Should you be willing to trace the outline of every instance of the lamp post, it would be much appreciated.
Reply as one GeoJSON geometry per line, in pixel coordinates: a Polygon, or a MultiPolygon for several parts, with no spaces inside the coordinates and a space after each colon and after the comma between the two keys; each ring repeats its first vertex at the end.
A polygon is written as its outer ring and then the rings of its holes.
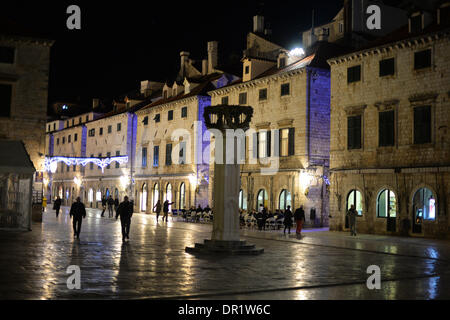
{"type": "Polygon", "coordinates": [[[254,255],[263,253],[264,249],[258,249],[253,245],[246,244],[245,240],[240,242],[239,217],[240,165],[237,158],[237,151],[235,143],[235,136],[236,130],[240,130],[245,131],[249,129],[249,125],[253,114],[253,108],[246,106],[238,106],[221,105],[213,107],[211,106],[205,108],[204,115],[205,124],[208,129],[215,129],[216,153],[214,167],[214,176],[213,189],[214,201],[213,210],[214,216],[211,240],[205,240],[203,244],[196,243],[194,247],[186,247],[186,252],[195,254],[199,253],[214,254],[218,253],[229,254],[247,254],[254,255]]]}

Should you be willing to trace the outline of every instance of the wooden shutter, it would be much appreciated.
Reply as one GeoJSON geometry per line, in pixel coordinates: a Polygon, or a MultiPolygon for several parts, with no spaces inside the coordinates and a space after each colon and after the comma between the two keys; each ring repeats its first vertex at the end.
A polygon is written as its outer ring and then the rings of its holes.
{"type": "Polygon", "coordinates": [[[431,142],[431,106],[424,106],[422,107],[416,107],[414,110],[414,144],[420,144],[427,143],[431,142]]]}
{"type": "Polygon", "coordinates": [[[379,115],[379,146],[390,146],[394,145],[394,140],[395,136],[394,129],[394,111],[389,111],[385,112],[380,112],[379,115]]]}
{"type": "Polygon", "coordinates": [[[269,130],[271,129],[267,130],[266,137],[266,145],[267,149],[266,156],[269,157],[271,156],[271,130],[269,130]]]}
{"type": "Polygon", "coordinates": [[[288,155],[290,156],[295,154],[295,128],[289,128],[289,137],[288,146],[289,144],[288,151],[288,155]]]}
{"type": "Polygon", "coordinates": [[[259,137],[258,133],[254,133],[253,136],[253,158],[256,159],[258,158],[259,152],[258,154],[259,146],[259,137]]]}

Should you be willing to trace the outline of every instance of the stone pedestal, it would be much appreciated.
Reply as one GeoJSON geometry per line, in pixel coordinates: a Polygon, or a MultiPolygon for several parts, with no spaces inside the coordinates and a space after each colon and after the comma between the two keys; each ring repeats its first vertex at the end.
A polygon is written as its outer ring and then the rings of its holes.
{"type": "MultiPolygon", "coordinates": [[[[255,246],[240,240],[239,202],[240,180],[240,166],[237,162],[236,157],[237,154],[236,143],[233,143],[234,138],[227,140],[225,130],[231,128],[225,124],[221,131],[223,136],[222,145],[222,156],[216,148],[216,160],[214,166],[214,179],[213,188],[214,202],[213,211],[214,215],[212,236],[210,240],[205,240],[203,244],[195,244],[195,247],[186,247],[185,251],[189,253],[223,254],[240,255],[255,255],[263,253],[265,249],[257,249],[255,246]],[[223,164],[218,162],[220,156],[224,159],[223,164]],[[234,144],[234,148],[230,147],[234,144]]],[[[220,149],[220,143],[215,146],[220,149]]]]}

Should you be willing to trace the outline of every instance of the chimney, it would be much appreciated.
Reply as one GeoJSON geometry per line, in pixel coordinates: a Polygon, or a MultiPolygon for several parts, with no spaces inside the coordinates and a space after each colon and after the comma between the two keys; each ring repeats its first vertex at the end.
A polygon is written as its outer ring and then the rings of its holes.
{"type": "Polygon", "coordinates": [[[182,51],[181,53],[180,51],[180,58],[181,56],[180,63],[180,73],[184,78],[185,74],[185,67],[188,62],[189,58],[189,52],[182,51]]]}
{"type": "Polygon", "coordinates": [[[257,15],[253,17],[253,32],[256,33],[264,33],[264,16],[257,15]]]}
{"type": "Polygon", "coordinates": [[[94,98],[92,101],[92,106],[93,110],[94,110],[99,107],[99,100],[98,98],[94,98]]]}
{"type": "Polygon", "coordinates": [[[204,75],[208,74],[208,61],[207,59],[203,59],[202,62],[202,75],[204,75]]]}
{"type": "Polygon", "coordinates": [[[213,72],[214,68],[216,68],[218,64],[218,42],[216,41],[211,41],[207,43],[208,59],[208,70],[207,74],[209,74],[213,72]]]}

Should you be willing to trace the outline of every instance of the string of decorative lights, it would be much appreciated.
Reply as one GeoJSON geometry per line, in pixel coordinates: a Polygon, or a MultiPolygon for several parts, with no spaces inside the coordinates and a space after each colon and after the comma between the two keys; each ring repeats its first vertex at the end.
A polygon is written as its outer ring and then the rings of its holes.
{"type": "Polygon", "coordinates": [[[85,166],[89,163],[93,163],[102,169],[103,173],[105,168],[113,162],[118,162],[119,164],[123,164],[128,162],[128,156],[101,157],[88,157],[90,158],[82,157],[64,157],[58,156],[56,157],[45,157],[45,167],[46,171],[54,173],[56,172],[58,162],[64,162],[67,166],[76,165],[80,165],[85,166]]]}

